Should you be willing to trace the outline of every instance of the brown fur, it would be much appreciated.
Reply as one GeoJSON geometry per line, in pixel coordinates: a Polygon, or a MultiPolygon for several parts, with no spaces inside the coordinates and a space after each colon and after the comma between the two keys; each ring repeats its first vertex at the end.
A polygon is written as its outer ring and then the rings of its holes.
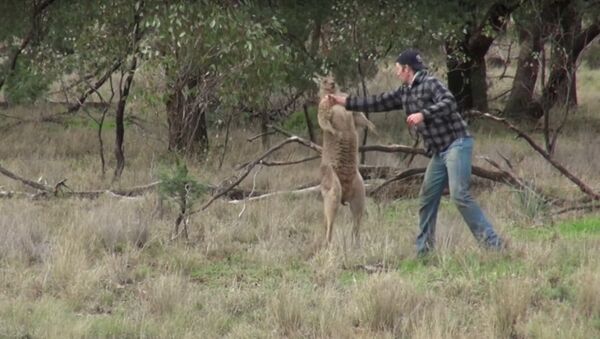
{"type": "Polygon", "coordinates": [[[318,121],[323,133],[323,141],[322,158],[320,167],[321,183],[321,193],[324,200],[324,211],[326,231],[325,239],[327,243],[331,242],[334,222],[338,208],[342,204],[348,204],[352,213],[353,221],[352,239],[356,245],[359,241],[359,229],[365,202],[365,192],[364,183],[358,169],[358,139],[357,126],[362,126],[374,130],[374,125],[361,113],[355,113],[348,111],[341,105],[332,105],[327,97],[328,94],[340,94],[333,78],[328,76],[322,79],[320,85],[320,100],[318,110],[318,121]]]}

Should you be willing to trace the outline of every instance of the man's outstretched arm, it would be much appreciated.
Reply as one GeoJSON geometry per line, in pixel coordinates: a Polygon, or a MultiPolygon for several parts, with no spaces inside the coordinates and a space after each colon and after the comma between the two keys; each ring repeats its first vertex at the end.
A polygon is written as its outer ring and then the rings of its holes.
{"type": "Polygon", "coordinates": [[[344,105],[346,109],[354,111],[371,112],[381,112],[394,110],[398,110],[403,108],[401,96],[402,94],[402,88],[399,88],[398,90],[387,92],[381,94],[364,97],[337,95],[329,95],[329,100],[334,104],[344,105]]]}

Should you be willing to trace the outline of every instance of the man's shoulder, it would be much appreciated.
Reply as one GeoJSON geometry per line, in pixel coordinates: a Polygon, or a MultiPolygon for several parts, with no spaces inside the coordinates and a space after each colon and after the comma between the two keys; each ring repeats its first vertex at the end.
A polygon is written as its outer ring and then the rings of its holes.
{"type": "Polygon", "coordinates": [[[426,74],[428,75],[425,75],[420,83],[422,86],[433,89],[434,88],[442,88],[447,89],[447,87],[439,78],[434,75],[426,74]]]}
{"type": "Polygon", "coordinates": [[[430,74],[426,74],[423,78],[422,82],[440,82],[440,79],[434,75],[430,74]]]}

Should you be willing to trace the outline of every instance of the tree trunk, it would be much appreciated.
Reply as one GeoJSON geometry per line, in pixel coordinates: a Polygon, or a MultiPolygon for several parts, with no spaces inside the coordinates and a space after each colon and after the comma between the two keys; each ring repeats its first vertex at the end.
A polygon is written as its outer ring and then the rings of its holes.
{"type": "Polygon", "coordinates": [[[267,149],[270,147],[269,136],[269,114],[268,109],[266,106],[263,110],[262,108],[260,112],[261,122],[261,141],[263,149],[267,149]]]}
{"type": "Polygon", "coordinates": [[[168,142],[169,140],[168,149],[171,151],[183,150],[184,146],[183,127],[184,129],[183,112],[184,110],[183,95],[182,91],[177,85],[172,88],[167,96],[166,103],[165,102],[166,107],[168,127],[168,142]]]}
{"type": "MultiPolygon", "coordinates": [[[[496,33],[504,32],[510,14],[521,4],[514,0],[494,3],[489,9],[481,23],[467,22],[464,28],[466,32],[458,41],[455,37],[446,41],[448,87],[455,97],[460,111],[475,109],[482,111],[488,111],[486,72],[485,56],[495,38],[489,34],[488,27],[496,33]]],[[[473,9],[465,8],[466,12],[473,9]]]]}
{"type": "MultiPolygon", "coordinates": [[[[169,150],[181,152],[188,154],[197,153],[205,153],[208,149],[209,145],[208,134],[208,128],[206,118],[207,105],[200,100],[197,96],[190,95],[186,97],[180,85],[176,84],[167,97],[166,106],[169,131],[169,150]]],[[[189,83],[187,92],[192,93],[194,92],[190,86],[196,86],[196,83],[189,83]]]]}
{"type": "Polygon", "coordinates": [[[140,28],[140,24],[142,19],[142,13],[144,2],[142,1],[137,3],[137,8],[134,17],[134,22],[132,48],[132,60],[127,72],[126,78],[121,91],[116,113],[116,132],[115,155],[117,162],[113,178],[113,182],[117,180],[121,177],[125,164],[125,159],[123,146],[124,138],[124,112],[131,86],[137,67],[137,56],[139,51],[138,44],[142,37],[142,33],[140,28]]]}
{"type": "Polygon", "coordinates": [[[478,110],[485,112],[489,111],[488,110],[487,85],[487,73],[485,59],[485,55],[490,46],[488,45],[484,52],[474,53],[473,58],[473,63],[470,74],[471,93],[472,97],[473,107],[478,110]]]}
{"type": "Polygon", "coordinates": [[[556,8],[556,21],[552,23],[554,27],[555,32],[552,36],[552,52],[550,77],[542,99],[542,106],[546,114],[555,104],[568,105],[577,105],[570,92],[574,84],[576,68],[575,63],[577,55],[573,55],[573,51],[575,36],[581,31],[581,17],[572,4],[568,1],[560,1],[556,8]]]}
{"type": "Polygon", "coordinates": [[[510,96],[504,110],[506,116],[516,119],[529,118],[538,118],[541,116],[540,111],[535,109],[536,105],[533,104],[533,97],[539,69],[539,62],[537,58],[542,49],[542,39],[541,28],[537,22],[532,24],[522,26],[519,31],[520,50],[519,54],[517,68],[515,75],[510,96]]]}
{"type": "Polygon", "coordinates": [[[447,55],[446,59],[447,67],[448,88],[452,92],[456,99],[459,110],[462,111],[473,107],[473,103],[471,89],[470,76],[468,76],[468,71],[471,67],[472,61],[468,59],[464,60],[460,55],[465,53],[465,46],[457,46],[453,47],[450,43],[446,43],[446,51],[447,55]]]}
{"type": "Polygon", "coordinates": [[[487,89],[487,76],[486,71],[485,56],[487,49],[483,52],[462,46],[458,49],[448,49],[447,60],[448,74],[447,72],[449,90],[454,94],[460,111],[471,109],[475,109],[484,112],[488,110],[487,89]],[[465,54],[464,58],[459,55],[465,54]]]}
{"type": "Polygon", "coordinates": [[[542,107],[544,112],[548,112],[553,107],[557,104],[570,105],[577,105],[577,98],[575,82],[576,66],[576,62],[580,54],[587,45],[592,42],[594,38],[600,34],[600,22],[597,20],[591,23],[586,29],[582,31],[582,14],[577,12],[577,8],[569,1],[559,1],[555,8],[555,15],[547,16],[546,22],[554,28],[553,41],[554,49],[553,47],[551,70],[548,81],[543,91],[542,100],[542,107]]]}

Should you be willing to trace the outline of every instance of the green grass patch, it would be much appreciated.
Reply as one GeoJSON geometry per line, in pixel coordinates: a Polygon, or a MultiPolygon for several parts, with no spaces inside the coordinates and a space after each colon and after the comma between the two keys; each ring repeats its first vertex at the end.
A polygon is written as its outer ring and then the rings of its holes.
{"type": "Polygon", "coordinates": [[[344,288],[346,288],[365,281],[369,275],[363,271],[346,270],[341,272],[338,278],[339,285],[344,288]]]}
{"type": "Polygon", "coordinates": [[[600,218],[593,217],[595,218],[590,218],[580,219],[572,221],[559,224],[558,227],[559,233],[567,237],[579,237],[591,235],[600,235],[600,218]]]}
{"type": "Polygon", "coordinates": [[[553,239],[557,237],[572,239],[579,239],[588,238],[591,236],[596,237],[600,235],[600,218],[594,217],[590,218],[587,218],[563,222],[554,226],[550,226],[526,228],[519,227],[511,229],[509,232],[513,237],[525,240],[538,241],[544,241],[553,239]]]}
{"type": "Polygon", "coordinates": [[[444,281],[453,280],[458,278],[471,280],[486,281],[493,281],[499,278],[514,275],[521,275],[525,270],[525,266],[523,262],[519,260],[501,255],[483,256],[479,253],[466,253],[462,254],[443,255],[433,254],[428,257],[404,260],[399,265],[398,270],[404,275],[415,281],[444,281]]]}
{"type": "MultiPolygon", "coordinates": [[[[400,220],[407,219],[407,211],[411,211],[418,210],[418,206],[419,202],[418,199],[401,199],[390,202],[382,211],[382,216],[387,222],[396,223],[400,220]]],[[[441,208],[449,203],[442,201],[440,207],[441,208]]],[[[414,219],[415,223],[418,219],[414,219]]]]}
{"type": "Polygon", "coordinates": [[[158,330],[155,325],[153,325],[149,322],[144,322],[144,327],[141,331],[139,324],[127,321],[125,314],[113,314],[109,316],[103,316],[95,318],[91,323],[86,335],[97,338],[132,338],[139,337],[142,332],[144,336],[153,337],[158,334],[158,330]]]}
{"type": "Polygon", "coordinates": [[[271,266],[244,260],[239,257],[231,257],[224,260],[210,262],[197,268],[190,273],[191,278],[196,282],[213,287],[219,287],[226,286],[232,283],[259,286],[276,287],[283,281],[287,280],[294,281],[308,281],[310,273],[308,267],[304,264],[297,262],[288,263],[287,265],[277,266],[271,266]]]}
{"type": "Polygon", "coordinates": [[[462,256],[452,256],[441,265],[443,272],[448,275],[462,276],[475,279],[493,279],[514,274],[518,275],[524,271],[524,264],[520,261],[513,258],[500,255],[496,256],[482,257],[477,253],[468,253],[462,256]]]}
{"type": "Polygon", "coordinates": [[[419,258],[415,258],[413,259],[407,259],[400,262],[397,269],[400,273],[405,274],[419,274],[427,271],[427,266],[424,260],[419,258]]]}

